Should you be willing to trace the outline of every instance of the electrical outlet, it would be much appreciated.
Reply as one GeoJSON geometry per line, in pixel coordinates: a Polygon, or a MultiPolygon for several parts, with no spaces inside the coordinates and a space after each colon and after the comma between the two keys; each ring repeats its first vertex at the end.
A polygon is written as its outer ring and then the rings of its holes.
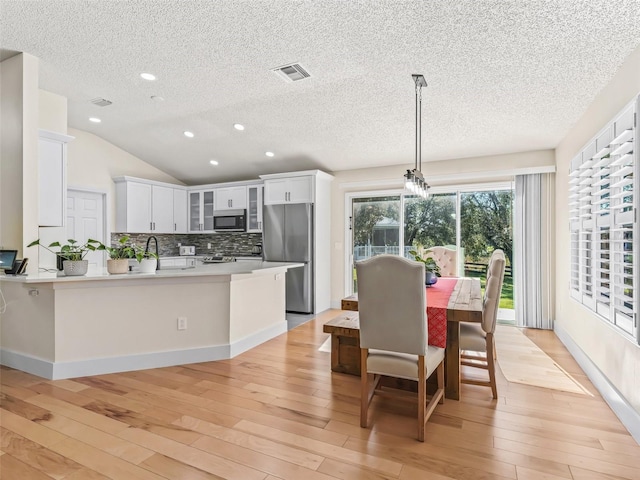
{"type": "Polygon", "coordinates": [[[187,328],[187,317],[178,317],[177,322],[177,329],[180,330],[186,330],[187,328]]]}
{"type": "Polygon", "coordinates": [[[211,243],[207,243],[207,249],[209,249],[210,251],[211,247],[211,243]]]}
{"type": "Polygon", "coordinates": [[[177,245],[179,247],[181,247],[182,246],[180,242],[178,242],[177,245]]]}

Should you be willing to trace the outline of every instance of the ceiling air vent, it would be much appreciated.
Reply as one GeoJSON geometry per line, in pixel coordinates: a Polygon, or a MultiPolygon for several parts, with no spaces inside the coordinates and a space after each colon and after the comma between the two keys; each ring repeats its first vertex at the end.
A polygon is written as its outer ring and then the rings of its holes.
{"type": "Polygon", "coordinates": [[[305,68],[298,63],[294,63],[272,69],[272,71],[280,76],[289,82],[299,81],[310,77],[310,75],[305,68]]]}
{"type": "Polygon", "coordinates": [[[93,104],[101,107],[108,106],[112,104],[112,102],[103,98],[97,97],[99,98],[95,98],[90,101],[93,104]]]}

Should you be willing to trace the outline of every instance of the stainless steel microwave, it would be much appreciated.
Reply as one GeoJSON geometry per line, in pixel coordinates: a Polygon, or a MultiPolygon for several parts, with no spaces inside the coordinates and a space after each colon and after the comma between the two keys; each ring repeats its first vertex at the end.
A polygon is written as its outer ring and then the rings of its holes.
{"type": "Polygon", "coordinates": [[[230,210],[214,211],[214,231],[246,231],[246,210],[230,210]]]}

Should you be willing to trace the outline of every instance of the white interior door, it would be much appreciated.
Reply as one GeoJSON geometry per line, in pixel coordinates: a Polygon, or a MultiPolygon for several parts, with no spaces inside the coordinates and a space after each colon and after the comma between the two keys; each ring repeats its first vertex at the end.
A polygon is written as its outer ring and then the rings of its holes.
{"type": "MultiPolygon", "coordinates": [[[[67,195],[67,234],[68,238],[77,240],[81,245],[88,239],[94,239],[109,245],[105,237],[105,228],[104,219],[105,213],[104,194],[100,193],[75,190],[68,190],[67,195]]],[[[89,262],[90,268],[105,268],[105,253],[101,251],[99,252],[89,252],[85,258],[89,262]]]]}

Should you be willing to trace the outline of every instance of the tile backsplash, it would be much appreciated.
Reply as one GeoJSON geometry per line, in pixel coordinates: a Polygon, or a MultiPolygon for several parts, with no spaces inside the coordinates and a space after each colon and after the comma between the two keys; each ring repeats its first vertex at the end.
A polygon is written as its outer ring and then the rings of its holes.
{"type": "MultiPolygon", "coordinates": [[[[262,243],[262,233],[243,233],[236,232],[232,233],[196,234],[154,234],[158,241],[159,256],[179,256],[178,242],[183,246],[196,246],[196,255],[250,256],[252,248],[258,243],[262,243]],[[211,248],[207,248],[210,243],[211,248]]],[[[111,244],[116,244],[123,235],[129,235],[131,243],[145,246],[151,234],[143,233],[137,234],[111,233],[111,244]]],[[[153,241],[151,245],[153,251],[153,241]]]]}

